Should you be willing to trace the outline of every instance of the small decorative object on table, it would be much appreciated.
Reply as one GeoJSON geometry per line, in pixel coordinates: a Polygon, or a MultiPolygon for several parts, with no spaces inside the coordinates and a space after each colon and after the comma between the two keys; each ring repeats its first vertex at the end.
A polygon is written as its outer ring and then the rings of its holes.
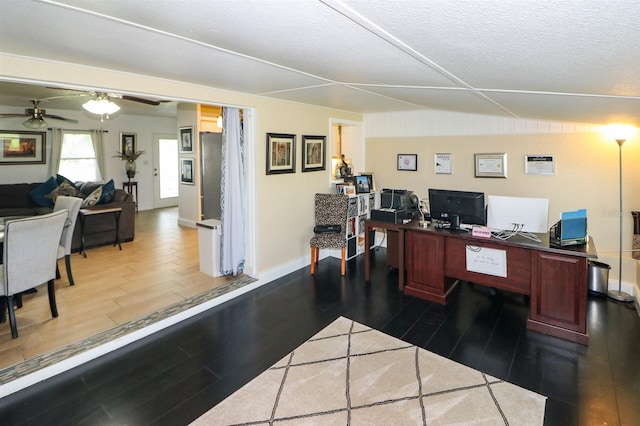
{"type": "Polygon", "coordinates": [[[133,179],[135,177],[136,169],[136,165],[135,160],[146,151],[117,151],[117,155],[113,157],[118,157],[123,160],[126,161],[125,165],[125,169],[127,176],[129,180],[133,179]]]}

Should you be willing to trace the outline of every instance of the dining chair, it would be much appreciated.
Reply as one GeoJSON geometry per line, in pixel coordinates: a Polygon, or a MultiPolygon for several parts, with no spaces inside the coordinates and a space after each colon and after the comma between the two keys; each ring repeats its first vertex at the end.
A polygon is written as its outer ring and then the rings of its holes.
{"type": "Polygon", "coordinates": [[[49,301],[52,317],[58,317],[55,295],[55,280],[58,248],[64,225],[68,215],[67,210],[60,210],[49,214],[21,219],[12,220],[5,222],[3,256],[3,262],[0,276],[2,283],[0,290],[0,295],[8,311],[12,337],[17,339],[18,335],[15,313],[15,297],[21,293],[47,282],[49,301]]]}
{"type": "MultiPolygon", "coordinates": [[[[62,234],[57,254],[57,259],[65,258],[65,265],[69,282],[71,286],[75,285],[71,268],[71,249],[73,236],[80,207],[83,200],[79,197],[59,196],[56,199],[53,211],[58,211],[64,209],[68,211],[68,215],[62,234]]],[[[56,264],[56,278],[59,279],[60,277],[58,266],[56,264]]]]}
{"type": "Polygon", "coordinates": [[[340,194],[323,194],[319,193],[315,195],[315,219],[314,234],[310,241],[311,255],[310,274],[315,274],[315,267],[319,260],[319,253],[320,249],[325,248],[341,249],[341,275],[344,276],[346,268],[346,248],[347,244],[346,231],[349,199],[348,195],[340,194]]]}

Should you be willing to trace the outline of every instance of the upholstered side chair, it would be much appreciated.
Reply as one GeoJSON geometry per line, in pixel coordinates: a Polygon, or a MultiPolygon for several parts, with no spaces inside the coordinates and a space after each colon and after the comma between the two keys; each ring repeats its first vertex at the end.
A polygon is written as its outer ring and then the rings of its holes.
{"type": "Polygon", "coordinates": [[[5,222],[4,235],[3,262],[0,274],[2,282],[0,289],[0,296],[3,300],[1,304],[3,311],[0,317],[4,321],[4,306],[8,310],[10,325],[13,339],[17,338],[18,334],[15,313],[15,297],[21,293],[47,282],[49,301],[52,317],[58,317],[55,295],[55,287],[54,282],[56,273],[57,253],[64,224],[69,214],[65,209],[45,215],[35,216],[23,219],[12,220],[5,222]]]}
{"type": "MultiPolygon", "coordinates": [[[[64,258],[68,280],[71,286],[75,284],[72,274],[70,258],[73,235],[80,207],[83,200],[79,197],[59,196],[56,199],[53,211],[66,210],[68,211],[68,215],[57,252],[57,259],[64,258]]],[[[56,266],[56,278],[60,278],[59,270],[56,266]]]]}
{"type": "Polygon", "coordinates": [[[348,195],[340,194],[315,194],[315,221],[314,234],[310,241],[311,253],[311,274],[315,274],[315,267],[319,260],[319,255],[320,249],[326,248],[337,249],[341,249],[341,275],[345,276],[346,264],[346,249],[347,245],[346,230],[349,198],[348,195]]]}

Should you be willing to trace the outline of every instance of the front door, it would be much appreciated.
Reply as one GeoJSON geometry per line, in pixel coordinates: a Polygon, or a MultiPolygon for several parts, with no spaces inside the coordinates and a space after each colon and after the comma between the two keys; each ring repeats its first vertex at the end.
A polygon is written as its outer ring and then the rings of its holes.
{"type": "Polygon", "coordinates": [[[175,134],[159,134],[153,133],[154,150],[155,154],[154,159],[154,208],[159,208],[179,205],[178,204],[179,168],[178,153],[178,141],[175,134]]]}

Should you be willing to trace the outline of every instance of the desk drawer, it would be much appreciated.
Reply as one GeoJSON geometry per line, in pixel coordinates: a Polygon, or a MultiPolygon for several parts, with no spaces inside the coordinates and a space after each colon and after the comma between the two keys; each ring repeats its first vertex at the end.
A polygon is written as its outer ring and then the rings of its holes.
{"type": "Polygon", "coordinates": [[[531,259],[530,250],[517,247],[503,245],[493,244],[489,242],[479,242],[475,241],[469,245],[475,248],[481,247],[493,249],[502,251],[506,251],[506,260],[507,276],[503,277],[468,271],[466,263],[466,254],[467,240],[460,238],[447,238],[445,241],[445,275],[451,277],[475,283],[515,292],[522,294],[530,294],[531,270],[531,259]]]}

